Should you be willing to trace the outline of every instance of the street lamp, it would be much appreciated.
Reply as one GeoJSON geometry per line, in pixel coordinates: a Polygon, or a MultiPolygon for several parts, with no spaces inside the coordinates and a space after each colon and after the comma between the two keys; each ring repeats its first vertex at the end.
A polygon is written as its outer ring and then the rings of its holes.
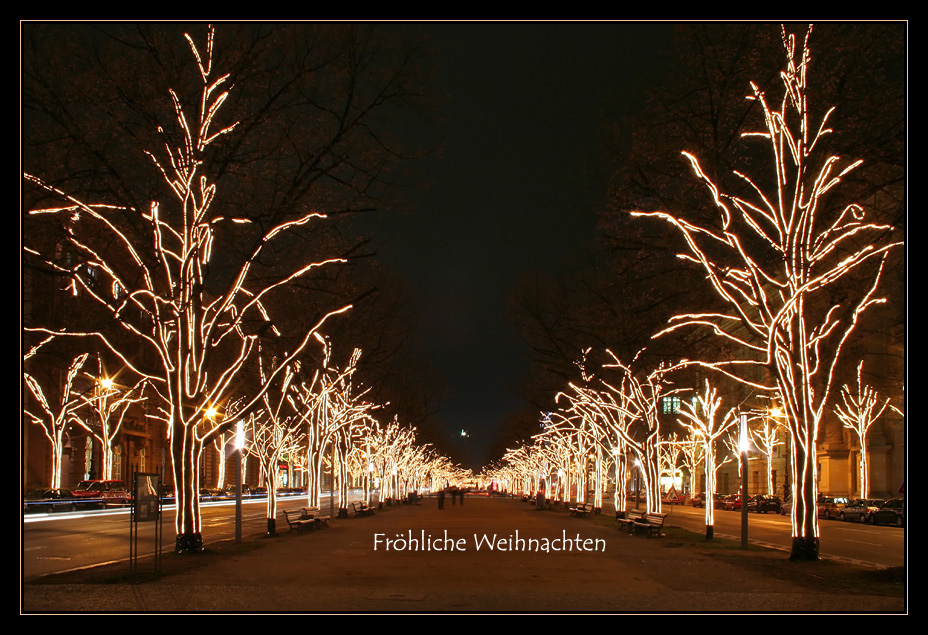
{"type": "Polygon", "coordinates": [[[240,420],[236,424],[235,438],[234,442],[236,461],[236,496],[235,519],[235,543],[241,543],[242,539],[242,458],[244,447],[244,422],[240,420]]]}
{"type": "Polygon", "coordinates": [[[740,425],[740,436],[739,447],[741,455],[741,547],[746,549],[748,541],[747,493],[748,475],[748,456],[749,440],[747,424],[748,413],[743,411],[739,413],[740,425]]]}

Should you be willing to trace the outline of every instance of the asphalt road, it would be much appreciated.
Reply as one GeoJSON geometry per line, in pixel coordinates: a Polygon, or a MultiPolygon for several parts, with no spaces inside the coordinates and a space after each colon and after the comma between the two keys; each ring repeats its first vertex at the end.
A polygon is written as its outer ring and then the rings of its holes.
{"type": "MultiPolygon", "coordinates": [[[[865,566],[878,566],[889,567],[905,565],[906,550],[905,543],[906,529],[890,526],[876,526],[844,521],[820,519],[821,552],[823,556],[861,564],[865,566]]],[[[765,514],[749,513],[748,538],[755,543],[789,551],[791,542],[791,529],[789,517],[771,513],[765,514]]],[[[667,522],[698,533],[705,533],[704,509],[678,505],[664,505],[664,511],[670,514],[667,522]]],[[[714,516],[714,531],[716,536],[740,541],[741,531],[741,512],[716,510],[714,516]]]]}
{"type": "MultiPolygon", "coordinates": [[[[30,514],[23,517],[22,548],[22,572],[24,581],[28,581],[45,575],[113,562],[127,561],[130,553],[130,517],[127,507],[107,510],[92,510],[74,513],[30,514]]],[[[225,540],[235,536],[235,519],[234,502],[204,502],[201,507],[204,536],[211,541],[225,540]]],[[[265,499],[243,502],[243,534],[253,534],[266,531],[265,499]]],[[[155,528],[153,523],[140,524],[138,540],[138,554],[143,557],[154,552],[155,528]]],[[[173,508],[167,508],[163,515],[163,549],[171,550],[174,542],[173,508]]]]}

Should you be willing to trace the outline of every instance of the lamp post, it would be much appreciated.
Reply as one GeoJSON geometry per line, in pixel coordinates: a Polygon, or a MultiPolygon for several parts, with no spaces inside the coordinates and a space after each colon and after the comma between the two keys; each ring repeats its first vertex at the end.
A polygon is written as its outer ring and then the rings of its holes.
{"type": "Polygon", "coordinates": [[[741,455],[741,547],[746,549],[748,540],[747,492],[748,476],[748,450],[749,442],[747,426],[747,418],[748,416],[746,412],[739,412],[740,426],[740,440],[739,447],[741,455]]]}
{"type": "Polygon", "coordinates": [[[242,457],[244,446],[244,423],[240,421],[236,423],[235,441],[236,485],[235,527],[235,543],[241,543],[242,539],[242,457]]]}

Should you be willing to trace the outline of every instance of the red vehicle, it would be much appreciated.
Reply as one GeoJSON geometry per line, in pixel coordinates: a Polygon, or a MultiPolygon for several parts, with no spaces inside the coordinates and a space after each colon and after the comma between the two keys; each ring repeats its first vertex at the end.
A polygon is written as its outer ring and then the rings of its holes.
{"type": "Polygon", "coordinates": [[[742,503],[740,494],[732,494],[724,499],[724,509],[733,511],[737,511],[741,509],[742,503]]]}
{"type": "Polygon", "coordinates": [[[72,491],[74,498],[85,504],[110,505],[122,505],[130,503],[130,495],[124,482],[120,480],[86,480],[79,483],[77,487],[72,491]]]}

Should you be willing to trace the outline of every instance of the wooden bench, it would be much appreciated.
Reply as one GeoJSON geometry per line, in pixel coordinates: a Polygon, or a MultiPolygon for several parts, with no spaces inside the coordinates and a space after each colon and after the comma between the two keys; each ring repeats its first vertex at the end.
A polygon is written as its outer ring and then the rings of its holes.
{"type": "Polygon", "coordinates": [[[642,511],[633,509],[626,512],[624,516],[620,516],[621,512],[616,512],[616,519],[620,529],[627,529],[631,534],[635,528],[635,524],[643,519],[645,514],[642,511]]]}
{"type": "Polygon", "coordinates": [[[289,527],[289,531],[293,531],[294,528],[299,529],[312,529],[315,525],[315,519],[311,516],[306,516],[303,510],[281,510],[289,527]]]}
{"type": "Polygon", "coordinates": [[[570,508],[571,514],[578,517],[581,517],[585,515],[590,515],[593,510],[593,506],[584,502],[570,508]]]}
{"type": "Polygon", "coordinates": [[[353,511],[356,517],[363,516],[371,516],[375,514],[372,508],[368,506],[366,502],[362,501],[357,503],[351,503],[353,511]]]}
{"type": "Polygon", "coordinates": [[[652,534],[656,534],[659,538],[667,514],[648,513],[644,515],[644,517],[634,522],[633,526],[635,530],[647,530],[649,539],[652,534]]]}
{"type": "Polygon", "coordinates": [[[320,510],[317,508],[302,507],[301,510],[303,520],[311,520],[315,527],[328,526],[329,516],[321,516],[317,515],[320,510]]]}

